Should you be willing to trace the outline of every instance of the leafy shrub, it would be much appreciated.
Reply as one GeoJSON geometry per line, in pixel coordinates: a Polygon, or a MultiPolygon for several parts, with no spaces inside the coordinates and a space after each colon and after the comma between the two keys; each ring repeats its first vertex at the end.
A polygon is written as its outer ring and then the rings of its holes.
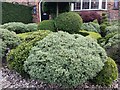
{"type": "Polygon", "coordinates": [[[89,11],[91,12],[87,11],[82,11],[84,12],[80,12],[80,16],[82,17],[84,23],[91,22],[92,22],[97,19],[97,20],[99,23],[100,25],[101,21],[101,17],[100,14],[96,13],[98,12],[93,12],[89,11]]]}
{"type": "Polygon", "coordinates": [[[114,26],[109,26],[105,28],[106,32],[106,34],[117,32],[118,33],[120,29],[119,30],[119,26],[113,25],[114,26]]]}
{"type": "Polygon", "coordinates": [[[31,51],[30,52],[28,59],[25,61],[24,66],[25,71],[32,77],[30,78],[34,78],[42,80],[48,83],[53,83],[71,87],[72,86],[76,86],[84,82],[89,79],[91,79],[96,76],[97,73],[101,70],[104,65],[104,63],[106,60],[106,54],[105,50],[101,47],[95,42],[91,39],[77,34],[74,34],[72,35],[65,32],[59,31],[59,32],[51,34],[50,34],[45,38],[43,40],[39,41],[37,45],[33,47],[31,51]]]}
{"type": "Polygon", "coordinates": [[[42,30],[44,31],[40,30],[42,31],[36,31],[31,33],[31,35],[29,32],[28,36],[24,38],[26,40],[27,37],[30,39],[27,41],[25,41],[21,44],[15,49],[11,50],[7,57],[8,65],[9,68],[12,69],[16,70],[18,72],[22,75],[25,75],[26,73],[23,68],[24,61],[25,61],[29,54],[29,52],[31,49],[36,43],[38,41],[42,39],[47,36],[50,32],[51,31],[46,31],[42,30]]]}
{"type": "Polygon", "coordinates": [[[5,52],[9,49],[15,48],[17,46],[21,43],[21,41],[19,37],[17,37],[17,35],[13,32],[11,32],[6,29],[0,29],[0,39],[2,40],[1,43],[1,53],[2,55],[0,56],[5,57],[7,52],[5,52]]]}
{"type": "Polygon", "coordinates": [[[4,56],[5,56],[6,45],[2,40],[1,38],[0,41],[0,59],[4,56]]]}
{"type": "Polygon", "coordinates": [[[26,24],[19,22],[9,22],[11,23],[7,23],[1,26],[1,28],[8,29],[9,31],[13,31],[17,33],[17,34],[20,33],[28,32],[32,31],[36,31],[37,29],[37,24],[35,23],[26,24]]]}
{"type": "Polygon", "coordinates": [[[16,22],[31,23],[32,21],[32,9],[33,7],[23,5],[10,3],[6,2],[2,2],[2,7],[1,5],[2,9],[1,8],[2,14],[1,12],[2,16],[2,24],[10,22],[16,22]]]}
{"type": "Polygon", "coordinates": [[[101,24],[100,23],[101,36],[105,37],[107,33],[105,32],[107,32],[106,29],[107,26],[111,26],[110,25],[108,21],[108,17],[106,13],[102,13],[102,17],[101,24]]]}
{"type": "Polygon", "coordinates": [[[120,47],[119,49],[120,43],[120,34],[115,34],[113,37],[109,38],[108,43],[105,44],[104,47],[106,50],[109,57],[113,58],[116,62],[120,63],[120,47]]]}
{"type": "Polygon", "coordinates": [[[28,23],[30,24],[26,24],[27,28],[29,32],[32,31],[36,31],[38,26],[36,23],[28,23]]]}
{"type": "Polygon", "coordinates": [[[95,32],[100,33],[100,25],[97,23],[90,22],[88,23],[83,23],[81,29],[83,30],[95,32]]]}
{"type": "Polygon", "coordinates": [[[58,30],[66,31],[67,32],[71,33],[75,33],[79,32],[80,29],[82,24],[82,19],[77,13],[73,12],[69,12],[67,13],[63,13],[58,16],[55,21],[56,21],[56,26],[58,30]]]}
{"type": "Polygon", "coordinates": [[[48,30],[55,31],[55,24],[54,20],[45,20],[41,22],[40,22],[38,26],[38,30],[48,30]]]}
{"type": "Polygon", "coordinates": [[[84,35],[82,36],[90,37],[97,40],[97,39],[101,38],[101,35],[98,33],[86,31],[82,30],[83,31],[79,31],[79,34],[84,35]]]}
{"type": "Polygon", "coordinates": [[[114,80],[116,80],[118,77],[118,71],[117,66],[113,59],[112,58],[108,58],[106,62],[105,63],[105,64],[103,68],[94,79],[93,82],[100,85],[107,85],[108,86],[112,84],[114,80]]]}
{"type": "Polygon", "coordinates": [[[28,30],[25,24],[24,24],[20,22],[9,22],[11,23],[7,23],[2,26],[2,28],[7,29],[10,31],[13,31],[17,33],[17,34],[20,33],[28,32],[28,30]]]}

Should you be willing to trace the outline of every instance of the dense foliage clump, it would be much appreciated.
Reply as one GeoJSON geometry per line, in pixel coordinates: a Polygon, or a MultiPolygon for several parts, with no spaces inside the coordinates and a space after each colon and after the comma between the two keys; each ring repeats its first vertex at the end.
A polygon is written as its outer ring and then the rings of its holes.
{"type": "Polygon", "coordinates": [[[99,33],[93,32],[82,30],[80,30],[79,33],[80,34],[87,37],[90,37],[97,40],[102,37],[101,36],[99,33]]]}
{"type": "Polygon", "coordinates": [[[66,86],[73,87],[71,86],[76,86],[85,82],[86,80],[91,79],[96,76],[99,71],[101,71],[103,66],[106,61],[106,54],[105,50],[101,47],[97,43],[92,40],[94,39],[87,38],[83,36],[76,34],[72,34],[74,35],[68,34],[69,33],[59,31],[59,32],[51,34],[50,34],[42,40],[38,42],[36,46],[34,46],[30,52],[28,59],[25,61],[24,66],[25,71],[29,74],[31,78],[38,79],[39,79],[48,83],[53,83],[66,86]]]}
{"type": "Polygon", "coordinates": [[[48,30],[55,31],[55,24],[54,20],[45,20],[41,22],[40,22],[38,26],[38,30],[48,30]]]}
{"type": "Polygon", "coordinates": [[[103,86],[107,85],[108,86],[112,84],[114,80],[116,80],[118,77],[118,69],[116,64],[112,58],[108,58],[106,62],[105,63],[104,67],[103,68],[94,79],[93,82],[100,85],[105,85],[103,86]]]}
{"type": "Polygon", "coordinates": [[[26,24],[19,22],[11,22],[4,24],[0,27],[2,28],[10,30],[8,31],[13,31],[17,33],[18,34],[19,33],[23,33],[32,31],[36,31],[37,29],[37,24],[35,23],[26,24]]]}
{"type": "Polygon", "coordinates": [[[71,33],[75,33],[79,32],[80,28],[81,30],[82,23],[82,19],[77,13],[73,12],[69,12],[67,13],[63,13],[58,16],[55,21],[56,21],[56,27],[59,31],[60,30],[71,33]]]}
{"type": "MultiPolygon", "coordinates": [[[[45,37],[51,32],[46,30],[47,31],[40,30],[42,31],[38,31],[32,32],[30,33],[29,31],[28,35],[26,32],[26,35],[28,36],[24,37],[23,44],[22,42],[17,48],[11,50],[7,57],[8,65],[9,68],[12,69],[13,69],[18,72],[22,75],[25,75],[26,74],[23,68],[24,61],[26,60],[29,54],[29,52],[34,45],[36,45],[36,42],[41,40],[45,37]]],[[[23,35],[24,36],[24,32],[23,35]]]]}
{"type": "Polygon", "coordinates": [[[98,33],[100,33],[100,25],[98,23],[90,22],[88,23],[83,23],[81,29],[83,30],[90,31],[98,33]]]}

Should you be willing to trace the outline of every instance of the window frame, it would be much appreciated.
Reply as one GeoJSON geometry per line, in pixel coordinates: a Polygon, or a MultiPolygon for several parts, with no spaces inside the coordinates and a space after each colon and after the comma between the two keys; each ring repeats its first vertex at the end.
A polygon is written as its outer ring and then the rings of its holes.
{"type": "Polygon", "coordinates": [[[114,4],[113,9],[115,10],[119,10],[119,0],[114,0],[114,4]],[[117,3],[117,7],[116,5],[117,3]]]}
{"type": "Polygon", "coordinates": [[[99,4],[98,9],[91,9],[91,0],[89,0],[89,9],[83,9],[83,0],[79,0],[81,1],[81,8],[79,9],[75,9],[75,3],[79,3],[80,2],[76,2],[72,3],[71,7],[71,11],[81,11],[94,10],[107,10],[107,0],[99,0],[99,4]],[[102,8],[102,2],[105,1],[105,9],[102,8]]]}

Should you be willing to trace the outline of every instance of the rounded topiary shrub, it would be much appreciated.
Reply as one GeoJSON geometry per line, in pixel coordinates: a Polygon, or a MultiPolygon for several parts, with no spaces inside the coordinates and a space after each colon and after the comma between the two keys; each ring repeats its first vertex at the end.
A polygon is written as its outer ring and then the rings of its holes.
{"type": "Polygon", "coordinates": [[[65,31],[71,33],[75,33],[79,32],[80,29],[82,24],[82,18],[79,16],[80,15],[74,12],[65,12],[67,13],[63,13],[58,16],[55,21],[56,21],[56,28],[59,30],[65,31]]]}
{"type": "Polygon", "coordinates": [[[29,52],[34,45],[35,45],[37,41],[39,41],[45,37],[50,33],[50,31],[40,30],[41,31],[37,31],[30,33],[28,34],[30,35],[26,35],[28,36],[24,38],[24,42],[19,45],[19,46],[14,49],[11,50],[7,57],[8,65],[9,68],[12,69],[13,69],[22,75],[26,76],[24,75],[26,74],[23,68],[24,61],[25,61],[29,54],[29,52]]]}
{"type": "Polygon", "coordinates": [[[83,23],[81,29],[83,30],[90,31],[98,33],[100,33],[100,25],[98,23],[90,22],[88,23],[83,23]]]}
{"type": "Polygon", "coordinates": [[[94,79],[93,82],[100,85],[105,85],[103,86],[107,85],[108,86],[112,84],[114,80],[116,80],[118,77],[118,69],[116,64],[112,58],[108,58],[106,62],[105,63],[104,67],[103,68],[94,79]]]}
{"type": "Polygon", "coordinates": [[[55,84],[72,87],[72,86],[76,86],[83,83],[89,79],[91,79],[96,76],[97,73],[102,70],[103,65],[104,67],[104,62],[106,62],[106,54],[105,50],[101,47],[95,42],[91,39],[77,34],[74,34],[72,35],[65,32],[60,31],[52,34],[50,34],[42,40],[37,43],[37,45],[32,48],[29,55],[28,59],[25,61],[24,66],[25,71],[30,75],[30,77],[35,79],[39,79],[48,83],[55,84]]]}
{"type": "Polygon", "coordinates": [[[30,30],[28,30],[26,25],[20,22],[9,22],[11,23],[7,23],[1,26],[3,27],[0,28],[8,29],[9,31],[13,31],[17,33],[17,34],[20,33],[28,32],[30,30]]]}
{"type": "Polygon", "coordinates": [[[41,22],[38,24],[38,30],[48,30],[55,31],[56,29],[55,28],[55,24],[54,20],[45,20],[41,22]]]}

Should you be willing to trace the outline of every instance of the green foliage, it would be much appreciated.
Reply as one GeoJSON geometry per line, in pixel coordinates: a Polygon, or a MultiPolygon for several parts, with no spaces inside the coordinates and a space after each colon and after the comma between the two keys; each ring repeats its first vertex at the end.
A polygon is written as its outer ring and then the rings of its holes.
{"type": "Polygon", "coordinates": [[[58,30],[67,31],[65,32],[74,33],[80,32],[78,31],[81,29],[82,23],[82,18],[79,16],[80,15],[74,12],[69,12],[67,13],[63,13],[58,16],[55,21],[56,21],[56,26],[58,30]]]}
{"type": "Polygon", "coordinates": [[[116,64],[112,58],[108,58],[106,62],[105,63],[105,64],[103,68],[94,79],[93,82],[97,84],[105,86],[105,85],[110,86],[108,85],[112,85],[113,81],[117,79],[118,77],[118,69],[116,64]]]}
{"type": "Polygon", "coordinates": [[[48,30],[55,31],[55,24],[54,20],[45,20],[41,22],[40,22],[38,26],[38,30],[48,30]]]}
{"type": "Polygon", "coordinates": [[[10,22],[19,22],[28,23],[32,22],[32,7],[25,6],[25,5],[14,4],[5,2],[2,2],[2,24],[10,22]]]}
{"type": "Polygon", "coordinates": [[[106,63],[106,54],[105,50],[101,47],[95,42],[91,39],[77,34],[69,34],[65,32],[60,31],[55,33],[50,34],[45,38],[37,43],[37,45],[32,48],[29,55],[28,59],[24,62],[24,67],[25,71],[29,74],[31,78],[38,79],[39,79],[48,83],[53,83],[69,87],[76,86],[83,83],[89,79],[91,79],[96,76],[97,73],[102,70],[102,66],[103,68],[105,61],[106,63]]]}
{"type": "Polygon", "coordinates": [[[113,25],[111,26],[106,27],[105,31],[106,29],[106,34],[117,32],[118,33],[120,29],[119,30],[119,26],[113,25]]]}
{"type": "Polygon", "coordinates": [[[0,60],[4,55],[5,57],[5,51],[7,46],[6,45],[2,40],[1,38],[0,41],[0,60]]]}
{"type": "Polygon", "coordinates": [[[22,75],[25,75],[26,73],[23,68],[24,61],[25,61],[29,54],[29,52],[34,45],[35,45],[37,41],[39,41],[45,37],[51,32],[49,31],[45,30],[47,31],[42,30],[41,31],[37,31],[33,32],[26,34],[28,33],[24,33],[28,36],[24,37],[24,42],[21,44],[16,48],[10,51],[10,52],[7,57],[8,65],[9,68],[12,69],[16,70],[18,72],[22,75]]]}
{"type": "Polygon", "coordinates": [[[37,31],[37,29],[38,25],[35,23],[28,23],[30,24],[26,24],[28,31],[31,31],[29,32],[33,31],[37,31]]]}
{"type": "Polygon", "coordinates": [[[86,31],[82,30],[83,31],[79,31],[79,34],[84,35],[82,36],[90,37],[97,40],[97,39],[101,38],[101,35],[98,33],[86,31]]]}
{"type": "Polygon", "coordinates": [[[0,35],[1,45],[1,49],[2,47],[1,52],[2,56],[5,56],[6,52],[5,52],[7,48],[11,49],[14,48],[20,44],[21,42],[20,38],[18,37],[17,36],[14,32],[11,32],[6,29],[0,29],[0,35]]]}
{"type": "Polygon", "coordinates": [[[100,25],[101,35],[103,37],[105,37],[107,33],[106,32],[106,27],[111,25],[110,24],[108,21],[108,17],[106,13],[102,13],[102,20],[100,25]]]}
{"type": "Polygon", "coordinates": [[[98,20],[96,19],[92,22],[98,24],[98,20]]]}
{"type": "Polygon", "coordinates": [[[10,31],[13,31],[17,33],[17,34],[20,33],[28,32],[28,30],[25,24],[24,24],[20,22],[9,22],[11,23],[7,23],[2,26],[2,28],[7,29],[10,31]]]}
{"type": "Polygon", "coordinates": [[[90,22],[88,23],[83,23],[81,29],[83,30],[90,31],[98,33],[100,33],[100,25],[98,23],[90,22]]]}
{"type": "Polygon", "coordinates": [[[53,20],[57,15],[57,4],[58,6],[58,14],[61,13],[65,12],[69,12],[70,8],[69,3],[67,2],[44,2],[42,6],[43,6],[43,12],[45,12],[51,15],[52,15],[53,20]]]}
{"type": "Polygon", "coordinates": [[[20,33],[28,32],[32,31],[36,31],[37,29],[37,24],[34,23],[26,24],[19,22],[9,22],[11,23],[7,23],[1,26],[1,28],[8,29],[9,31],[13,31],[17,33],[17,34],[20,33]]]}

